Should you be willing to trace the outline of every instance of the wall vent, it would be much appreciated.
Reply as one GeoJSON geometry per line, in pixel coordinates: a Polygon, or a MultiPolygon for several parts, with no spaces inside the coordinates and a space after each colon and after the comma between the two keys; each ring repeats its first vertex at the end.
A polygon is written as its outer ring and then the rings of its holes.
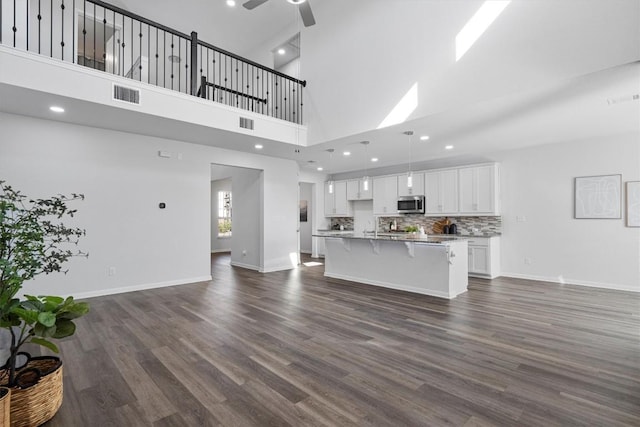
{"type": "Polygon", "coordinates": [[[254,120],[252,119],[247,118],[243,117],[240,117],[239,125],[241,129],[242,128],[252,130],[254,129],[254,120]]]}
{"type": "Polygon", "coordinates": [[[124,87],[125,86],[114,85],[113,99],[135,104],[140,104],[140,90],[124,87]]]}

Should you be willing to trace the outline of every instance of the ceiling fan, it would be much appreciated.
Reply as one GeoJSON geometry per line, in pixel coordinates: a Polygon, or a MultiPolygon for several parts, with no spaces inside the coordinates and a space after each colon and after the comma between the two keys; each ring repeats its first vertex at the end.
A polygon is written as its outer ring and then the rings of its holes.
{"type": "MultiPolygon", "coordinates": [[[[301,17],[305,27],[310,27],[316,23],[308,0],[286,0],[290,3],[298,6],[301,17]]],[[[246,9],[251,10],[255,8],[268,1],[269,0],[250,0],[242,4],[246,9]]]]}

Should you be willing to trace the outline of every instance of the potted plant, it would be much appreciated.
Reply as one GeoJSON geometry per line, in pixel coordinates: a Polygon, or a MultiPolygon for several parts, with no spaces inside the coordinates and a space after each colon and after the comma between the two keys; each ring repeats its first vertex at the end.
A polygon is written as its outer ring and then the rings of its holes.
{"type": "Polygon", "coordinates": [[[411,238],[416,236],[419,229],[417,225],[410,225],[406,227],[405,228],[405,232],[410,233],[411,238]]]}
{"type": "Polygon", "coordinates": [[[72,257],[88,255],[76,249],[79,239],[86,233],[83,229],[65,226],[62,222],[65,218],[72,218],[77,211],[68,208],[66,203],[85,198],[79,194],[73,194],[69,197],[60,195],[45,199],[31,200],[0,180],[0,327],[8,330],[10,335],[9,356],[4,366],[0,368],[0,385],[12,389],[11,400],[12,426],[39,425],[52,417],[60,406],[62,397],[62,365],[58,358],[45,356],[32,358],[21,350],[25,344],[30,343],[43,346],[57,353],[58,349],[52,340],[67,337],[76,332],[73,320],[88,313],[89,307],[86,302],[75,302],[73,297],[41,296],[19,295],[24,283],[38,275],[65,271],[62,266],[72,257]],[[39,398],[46,402],[43,415],[28,412],[43,406],[34,404],[34,398],[39,398]],[[46,387],[52,387],[52,392],[47,391],[46,387]]]}

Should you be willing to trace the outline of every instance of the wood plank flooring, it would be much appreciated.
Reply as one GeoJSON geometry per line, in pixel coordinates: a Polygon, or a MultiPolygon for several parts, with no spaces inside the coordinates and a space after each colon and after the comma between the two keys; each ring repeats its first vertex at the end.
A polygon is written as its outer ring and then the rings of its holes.
{"type": "Polygon", "coordinates": [[[65,382],[63,407],[47,426],[391,426],[557,426],[582,425],[621,426],[640,425],[640,294],[503,278],[492,280],[470,279],[469,291],[451,301],[322,277],[324,266],[304,267],[284,272],[262,274],[229,266],[228,254],[211,256],[214,281],[90,299],[92,312],[78,322],[78,333],[61,343],[65,382]]]}

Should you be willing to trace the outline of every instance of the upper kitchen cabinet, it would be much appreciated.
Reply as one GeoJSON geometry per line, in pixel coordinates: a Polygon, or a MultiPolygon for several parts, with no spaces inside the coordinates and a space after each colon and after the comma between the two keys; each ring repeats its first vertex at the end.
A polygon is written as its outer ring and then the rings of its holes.
{"type": "Polygon", "coordinates": [[[411,186],[409,186],[408,178],[408,174],[402,174],[398,176],[398,197],[407,196],[420,196],[425,195],[425,174],[421,172],[419,173],[412,173],[412,179],[411,186]]]}
{"type": "Polygon", "coordinates": [[[325,204],[324,202],[325,210],[325,217],[348,217],[352,216],[350,204],[347,199],[347,181],[336,181],[332,183],[325,181],[325,204]]]}
{"type": "Polygon", "coordinates": [[[366,183],[364,179],[351,180],[347,181],[347,200],[351,201],[364,200],[370,200],[373,198],[372,185],[373,187],[372,179],[368,178],[366,183]]]}
{"type": "Polygon", "coordinates": [[[491,165],[486,165],[460,168],[458,172],[459,184],[459,210],[460,214],[469,215],[499,215],[499,195],[498,186],[499,178],[498,167],[495,163],[491,165]]]}
{"type": "Polygon", "coordinates": [[[398,177],[394,175],[393,176],[373,177],[373,215],[397,215],[398,177]]]}
{"type": "Polygon", "coordinates": [[[459,213],[458,204],[458,169],[451,169],[449,170],[443,170],[425,173],[425,185],[426,191],[425,196],[425,215],[440,215],[447,214],[451,215],[459,213]]]}

